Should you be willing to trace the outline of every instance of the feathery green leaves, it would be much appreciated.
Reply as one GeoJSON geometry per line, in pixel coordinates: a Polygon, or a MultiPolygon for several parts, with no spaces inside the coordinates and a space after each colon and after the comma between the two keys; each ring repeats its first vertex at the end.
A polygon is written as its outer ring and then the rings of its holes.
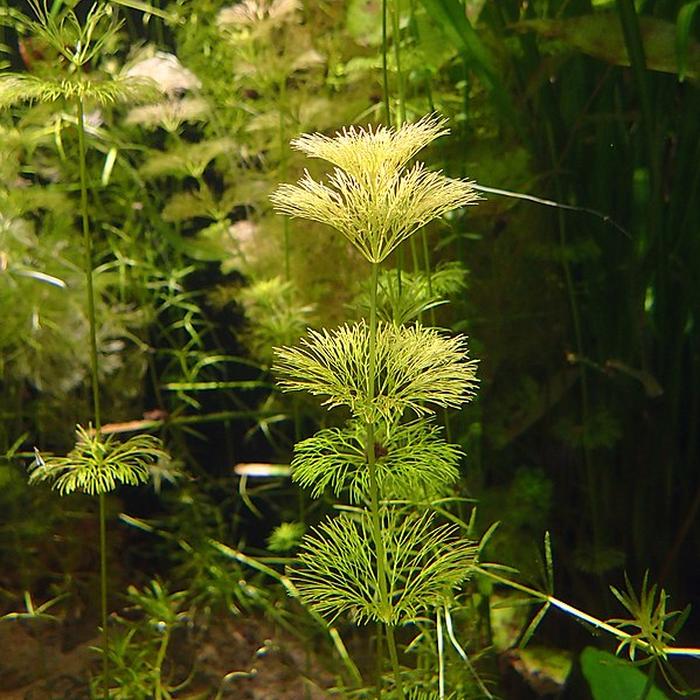
{"type": "Polygon", "coordinates": [[[148,178],[170,175],[190,176],[196,178],[200,178],[209,163],[214,159],[234,149],[234,143],[229,137],[205,141],[183,144],[166,152],[155,152],[144,164],[140,170],[141,175],[148,178]]]}
{"type": "Polygon", "coordinates": [[[355,417],[369,424],[384,420],[391,424],[408,408],[419,416],[433,412],[429,406],[456,407],[466,402],[474,395],[477,382],[475,375],[476,361],[468,359],[465,336],[449,337],[432,328],[424,328],[419,323],[407,328],[385,323],[379,324],[376,341],[376,384],[373,398],[368,397],[368,363],[370,335],[367,325],[362,321],[356,324],[342,326],[332,331],[310,331],[297,348],[276,348],[277,361],[274,366],[282,389],[288,391],[306,391],[313,395],[329,397],[322,404],[331,407],[347,405],[355,417]]]}
{"type": "Polygon", "coordinates": [[[427,115],[417,122],[406,124],[398,130],[381,126],[364,129],[354,127],[344,128],[331,137],[320,134],[304,134],[292,140],[291,145],[309,157],[323,159],[340,168],[359,181],[370,181],[375,180],[387,171],[397,171],[403,167],[421,150],[439,137],[449,133],[445,119],[427,115]]]}
{"type": "Polygon", "coordinates": [[[282,343],[294,343],[301,337],[312,321],[314,309],[312,305],[300,303],[295,284],[278,276],[268,279],[262,279],[241,290],[240,299],[250,321],[246,334],[249,345],[259,358],[272,362],[271,348],[282,343]]]}
{"type": "Polygon", "coordinates": [[[626,591],[623,592],[612,586],[611,590],[614,595],[632,616],[630,619],[616,619],[607,621],[621,629],[629,632],[630,636],[622,639],[616,650],[617,655],[627,647],[630,659],[634,661],[638,650],[658,659],[666,659],[666,648],[673,643],[678,632],[683,625],[689,613],[689,607],[682,611],[667,611],[668,594],[655,584],[649,585],[648,572],[645,572],[639,596],[625,575],[626,591]],[[668,626],[673,621],[673,625],[668,626]]]}
{"type": "Polygon", "coordinates": [[[277,211],[290,216],[325,223],[337,229],[371,262],[380,263],[402,242],[424,225],[453,209],[474,203],[480,198],[469,182],[446,177],[440,173],[426,170],[421,162],[408,169],[404,166],[419,150],[446,131],[443,120],[428,117],[414,124],[406,124],[397,130],[384,127],[361,129],[349,128],[331,138],[318,134],[306,134],[292,142],[294,146],[310,156],[327,160],[336,165],[326,184],[316,181],[306,172],[296,185],[282,184],[270,197],[277,211]]]}
{"type": "Polygon", "coordinates": [[[30,102],[52,102],[63,99],[67,101],[78,100],[93,101],[101,105],[107,105],[126,102],[134,103],[148,100],[159,94],[155,85],[150,79],[138,77],[120,76],[112,78],[97,78],[80,75],[54,79],[49,79],[27,74],[7,74],[0,77],[0,108],[6,108],[23,101],[30,102]]]}
{"type": "Polygon", "coordinates": [[[113,434],[105,436],[77,425],[77,441],[74,447],[65,457],[50,455],[42,456],[37,450],[35,460],[30,466],[30,483],[49,481],[53,489],[64,495],[77,491],[91,495],[102,494],[112,491],[120,484],[136,485],[147,482],[150,475],[150,466],[169,459],[168,454],[163,450],[160,440],[150,435],[136,435],[123,442],[118,442],[113,434]]]}
{"type": "MultiPolygon", "coordinates": [[[[377,296],[377,315],[380,320],[391,321],[397,324],[405,324],[418,318],[421,314],[445,303],[448,297],[463,289],[465,285],[466,270],[457,263],[452,263],[441,266],[429,273],[422,271],[408,272],[402,271],[399,279],[396,270],[386,270],[379,273],[377,296]]],[[[367,315],[370,308],[370,289],[364,289],[356,300],[356,307],[367,315]]]]}
{"type": "Polygon", "coordinates": [[[453,525],[432,526],[432,515],[426,512],[420,515],[413,514],[403,517],[393,510],[385,509],[381,511],[382,536],[384,541],[389,603],[380,600],[375,551],[366,545],[373,540],[370,513],[344,514],[323,523],[310,535],[304,538],[298,563],[290,572],[290,577],[298,589],[302,600],[331,622],[342,613],[349,613],[359,625],[376,620],[393,626],[408,621],[424,610],[442,604],[450,598],[453,589],[469,577],[477,556],[477,548],[473,543],[458,538],[458,528],[453,525]]]}
{"type": "MultiPolygon", "coordinates": [[[[376,472],[381,497],[413,500],[433,495],[459,477],[458,466],[462,453],[459,447],[444,442],[439,427],[423,419],[395,426],[392,430],[381,429],[375,434],[376,472]]],[[[310,488],[312,497],[319,497],[329,486],[338,497],[347,488],[351,502],[360,503],[367,500],[370,488],[366,445],[366,426],[354,421],[342,428],[325,429],[296,444],[292,465],[292,479],[305,488],[310,488]]]]}
{"type": "Polygon", "coordinates": [[[20,18],[18,24],[24,29],[44,40],[56,51],[72,65],[78,67],[83,66],[101,54],[106,45],[115,40],[122,23],[118,21],[110,4],[105,2],[93,4],[82,22],[71,7],[61,7],[55,3],[50,11],[45,0],[27,0],[37,19],[33,20],[25,16],[20,18]],[[55,7],[59,8],[58,13],[54,12],[55,7]]]}

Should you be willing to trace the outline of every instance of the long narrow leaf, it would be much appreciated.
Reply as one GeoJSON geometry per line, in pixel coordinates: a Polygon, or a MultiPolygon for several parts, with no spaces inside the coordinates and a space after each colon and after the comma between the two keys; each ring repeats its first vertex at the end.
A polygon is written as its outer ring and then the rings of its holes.
{"type": "Polygon", "coordinates": [[[510,99],[500,83],[494,61],[488,49],[483,43],[467,18],[463,5],[457,0],[420,0],[427,11],[458,51],[468,59],[471,67],[487,87],[495,99],[507,113],[512,114],[513,110],[510,99]]]}
{"type": "Polygon", "coordinates": [[[678,81],[683,82],[685,78],[689,52],[691,28],[695,13],[700,7],[700,0],[694,0],[681,7],[678,14],[676,26],[676,55],[678,75],[678,81]]]}

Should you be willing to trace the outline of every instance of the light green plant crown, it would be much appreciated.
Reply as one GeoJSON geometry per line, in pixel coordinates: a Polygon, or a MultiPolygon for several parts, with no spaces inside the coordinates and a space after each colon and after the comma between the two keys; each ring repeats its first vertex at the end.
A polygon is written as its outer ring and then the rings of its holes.
{"type": "Polygon", "coordinates": [[[384,624],[398,688],[400,681],[392,628],[448,601],[454,588],[468,577],[476,559],[476,546],[462,538],[454,525],[433,525],[435,517],[428,504],[457,478],[461,449],[443,442],[440,428],[430,420],[436,407],[457,408],[474,396],[476,363],[468,358],[466,340],[417,323],[402,325],[394,320],[378,320],[378,267],[399,245],[424,225],[455,208],[475,203],[478,198],[470,183],[427,170],[423,163],[408,164],[419,151],[447,131],[444,119],[430,116],[398,128],[346,128],[332,137],[316,134],[303,135],[291,142],[294,148],[336,166],[325,182],[315,180],[307,171],[297,184],[283,184],[270,196],[278,213],[321,222],[338,229],[367,260],[372,270],[369,298],[360,304],[369,309],[369,318],[331,330],[311,331],[298,347],[277,347],[275,368],[283,391],[303,391],[322,397],[327,408],[345,406],[353,418],[342,427],[324,429],[296,445],[292,466],[294,479],[318,497],[328,488],[358,505],[318,527],[303,539],[298,563],[289,572],[304,602],[331,621],[344,612],[359,624],[374,621],[384,624]]]}
{"type": "Polygon", "coordinates": [[[425,224],[458,207],[476,203],[478,196],[469,182],[448,178],[438,172],[428,171],[421,162],[408,169],[406,164],[423,148],[440,136],[448,133],[445,120],[429,116],[413,124],[407,124],[396,130],[381,126],[367,129],[349,127],[332,138],[319,134],[305,134],[292,141],[292,146],[310,157],[326,160],[335,166],[327,184],[314,180],[307,171],[296,185],[282,184],[270,197],[278,212],[294,217],[318,221],[335,227],[372,263],[382,262],[400,244],[425,224]]]}

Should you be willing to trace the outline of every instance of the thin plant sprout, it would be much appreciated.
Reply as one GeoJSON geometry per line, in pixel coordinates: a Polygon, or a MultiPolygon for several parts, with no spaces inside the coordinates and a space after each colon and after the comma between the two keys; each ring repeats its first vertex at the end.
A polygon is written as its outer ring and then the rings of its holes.
{"type": "MultiPolygon", "coordinates": [[[[405,696],[393,627],[448,601],[451,591],[471,574],[477,549],[456,537],[456,531],[431,527],[432,515],[407,514],[386,501],[398,493],[392,486],[400,478],[428,492],[455,479],[458,451],[434,438],[437,434],[425,419],[437,407],[459,407],[474,396],[476,363],[469,359],[465,340],[418,324],[404,326],[391,322],[378,323],[378,267],[399,245],[426,224],[453,209],[475,203],[478,198],[469,181],[452,179],[410,161],[421,149],[446,132],[446,121],[433,115],[395,129],[385,127],[347,128],[332,137],[316,134],[302,135],[291,144],[310,157],[323,159],[336,166],[325,183],[313,179],[307,171],[297,185],[283,184],[270,196],[278,213],[325,223],[339,230],[370,263],[369,319],[330,331],[311,332],[298,348],[278,348],[275,367],[282,389],[323,396],[326,407],[347,406],[355,420],[344,430],[326,430],[300,443],[295,450],[293,477],[319,494],[327,484],[337,493],[348,487],[351,500],[365,504],[357,517],[345,514],[324,524],[303,539],[299,565],[290,572],[302,598],[312,609],[330,619],[347,612],[357,623],[376,622],[382,625],[391,663],[395,691],[401,699],[405,696]],[[404,425],[401,418],[411,413],[420,420],[404,425]],[[410,458],[405,458],[414,443],[416,448],[410,458]]],[[[382,645],[378,644],[378,668],[382,667],[382,645]]]]}

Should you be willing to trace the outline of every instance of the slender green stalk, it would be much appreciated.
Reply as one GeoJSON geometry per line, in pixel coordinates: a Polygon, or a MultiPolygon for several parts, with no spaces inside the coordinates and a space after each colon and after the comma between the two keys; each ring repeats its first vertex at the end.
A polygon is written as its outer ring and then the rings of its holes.
{"type": "Polygon", "coordinates": [[[392,11],[392,23],[393,45],[397,76],[398,108],[398,126],[401,126],[406,120],[406,100],[404,80],[401,68],[401,39],[400,16],[400,0],[394,0],[392,11]]]}
{"type": "MultiPolygon", "coordinates": [[[[101,426],[97,338],[97,326],[95,306],[95,296],[93,278],[93,265],[92,242],[89,223],[87,187],[87,173],[83,99],[79,98],[77,102],[77,117],[81,214],[85,261],[85,271],[88,311],[90,357],[94,430],[99,433],[101,426]]],[[[109,667],[108,662],[109,640],[107,624],[107,564],[105,497],[103,492],[98,497],[99,507],[100,557],[100,588],[102,639],[103,697],[107,700],[109,693],[109,667]]]]}
{"type": "Polygon", "coordinates": [[[648,670],[645,684],[641,694],[637,700],[647,700],[652,689],[653,689],[656,670],[656,666],[652,665],[648,670]]]}
{"type": "MultiPolygon", "coordinates": [[[[585,467],[591,522],[591,528],[594,550],[596,554],[600,551],[601,543],[599,517],[597,479],[590,452],[588,438],[585,432],[590,426],[588,379],[585,363],[578,362],[580,380],[581,418],[584,429],[582,443],[582,448],[585,467]]],[[[561,261],[570,307],[576,350],[578,357],[585,358],[583,343],[583,330],[577,296],[569,263],[566,254],[567,242],[565,221],[561,209],[557,209],[558,225],[561,261]]],[[[547,137],[551,161],[556,170],[556,161],[554,141],[551,125],[547,125],[547,137]]],[[[559,179],[555,177],[555,182],[557,201],[564,201],[564,196],[559,179]]]]}
{"type": "Polygon", "coordinates": [[[438,608],[437,612],[436,623],[438,662],[438,674],[439,696],[440,700],[443,700],[445,696],[445,670],[444,647],[444,641],[442,627],[442,618],[441,609],[438,608]]]}
{"type": "Polygon", "coordinates": [[[376,622],[376,642],[375,665],[375,682],[376,686],[375,691],[375,696],[376,700],[381,700],[381,692],[383,669],[383,647],[384,629],[381,622],[376,622]]]}
{"type": "Polygon", "coordinates": [[[388,14],[388,0],[382,0],[382,69],[383,91],[383,97],[385,112],[385,120],[387,127],[391,127],[391,110],[389,92],[388,69],[388,43],[387,36],[388,14]]]}
{"type": "MultiPolygon", "coordinates": [[[[545,602],[578,619],[610,634],[621,641],[627,641],[636,637],[609,623],[599,619],[549,594],[511,580],[483,567],[479,567],[478,572],[492,580],[524,593],[531,597],[545,602]]],[[[663,646],[661,650],[665,656],[685,656],[700,658],[700,648],[675,647],[663,646]]],[[[651,653],[655,652],[646,641],[636,638],[636,644],[642,649],[651,653]]]]}
{"type": "MultiPolygon", "coordinates": [[[[379,508],[379,492],[376,471],[375,424],[370,421],[367,425],[367,454],[370,489],[370,504],[374,542],[376,551],[377,573],[382,613],[389,613],[391,604],[387,586],[386,561],[386,554],[382,537],[379,508]]],[[[375,391],[376,369],[377,302],[378,271],[379,267],[378,263],[372,263],[370,289],[370,324],[368,370],[368,385],[367,389],[369,403],[373,400],[375,391]]],[[[403,690],[394,635],[392,626],[387,623],[385,629],[387,644],[399,697],[403,697],[403,690]]]]}
{"type": "Polygon", "coordinates": [[[93,418],[95,430],[99,431],[101,427],[101,419],[98,372],[97,327],[95,305],[95,298],[93,278],[92,243],[89,225],[87,190],[87,176],[84,119],[84,104],[80,97],[77,104],[78,116],[77,126],[78,131],[80,194],[81,214],[85,261],[85,272],[87,295],[88,311],[91,376],[93,407],[93,418]]]}
{"type": "Polygon", "coordinates": [[[389,625],[386,625],[387,646],[388,646],[394,677],[399,698],[405,698],[404,694],[396,645],[394,634],[393,626],[389,625]]]}
{"type": "Polygon", "coordinates": [[[102,660],[103,684],[103,693],[105,700],[107,700],[109,693],[109,686],[108,677],[109,669],[108,660],[109,640],[107,610],[107,559],[106,536],[106,522],[105,493],[100,493],[98,497],[99,509],[100,564],[100,595],[101,609],[102,643],[103,647],[102,660]]]}
{"type": "MultiPolygon", "coordinates": [[[[287,160],[287,139],[285,125],[286,83],[286,77],[283,77],[280,82],[279,91],[279,104],[278,108],[279,128],[280,152],[280,171],[283,182],[287,180],[288,161],[287,160]]],[[[289,220],[286,216],[283,221],[283,236],[284,254],[285,280],[289,281],[291,277],[290,254],[290,225],[289,220]]]]}
{"type": "Polygon", "coordinates": [[[155,700],[162,700],[163,696],[162,687],[162,666],[170,639],[170,628],[166,627],[159,647],[154,669],[155,690],[154,695],[155,700]]]}

